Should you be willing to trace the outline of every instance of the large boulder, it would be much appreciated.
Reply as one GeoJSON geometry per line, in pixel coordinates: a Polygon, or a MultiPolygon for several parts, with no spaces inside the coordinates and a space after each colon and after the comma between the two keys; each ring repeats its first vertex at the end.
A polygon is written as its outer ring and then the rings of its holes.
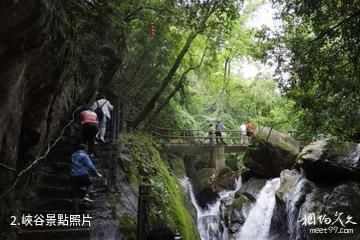
{"type": "Polygon", "coordinates": [[[295,240],[299,239],[306,240],[353,240],[358,239],[360,232],[360,183],[353,181],[332,183],[330,184],[317,184],[309,180],[295,170],[290,171],[281,172],[280,185],[276,193],[276,201],[270,227],[270,239],[284,239],[295,240]],[[342,231],[347,231],[349,234],[338,234],[342,231]],[[318,231],[323,231],[320,235],[318,231]],[[326,231],[320,229],[327,229],[326,231]]]}
{"type": "Polygon", "coordinates": [[[329,181],[348,179],[360,180],[360,144],[345,142],[336,142],[329,140],[322,140],[313,143],[303,148],[296,161],[299,166],[304,169],[307,177],[312,180],[329,181]]]}
{"type": "Polygon", "coordinates": [[[248,181],[244,183],[240,189],[235,195],[236,198],[238,194],[239,195],[243,194],[245,195],[252,199],[256,199],[259,193],[266,183],[266,179],[254,177],[253,177],[248,180],[248,181]]]}
{"type": "Polygon", "coordinates": [[[191,176],[191,181],[193,188],[194,193],[198,203],[200,207],[205,208],[210,204],[215,202],[219,196],[219,195],[215,190],[214,185],[216,181],[217,171],[215,168],[204,168],[200,170],[199,170],[191,176]]]}
{"type": "Polygon", "coordinates": [[[290,168],[295,164],[295,160],[299,152],[300,148],[298,142],[288,135],[267,127],[265,127],[256,131],[254,135],[254,146],[248,148],[245,154],[245,166],[247,167],[257,174],[266,177],[278,177],[282,170],[290,168]]]}
{"type": "Polygon", "coordinates": [[[218,192],[226,190],[235,190],[235,184],[236,180],[240,175],[240,173],[235,172],[231,169],[228,167],[226,167],[217,172],[216,181],[214,187],[218,192]]]}
{"type": "Polygon", "coordinates": [[[220,214],[221,220],[224,224],[228,230],[228,234],[231,236],[240,233],[241,228],[245,222],[247,218],[252,207],[256,200],[249,195],[242,193],[238,193],[234,196],[230,196],[222,199],[220,205],[220,214]]]}
{"type": "Polygon", "coordinates": [[[255,203],[258,195],[261,190],[266,183],[266,179],[262,179],[253,177],[246,182],[235,194],[222,199],[220,205],[220,212],[221,220],[224,224],[228,230],[229,239],[238,239],[237,236],[240,232],[242,227],[246,220],[249,214],[251,209],[255,203]]]}

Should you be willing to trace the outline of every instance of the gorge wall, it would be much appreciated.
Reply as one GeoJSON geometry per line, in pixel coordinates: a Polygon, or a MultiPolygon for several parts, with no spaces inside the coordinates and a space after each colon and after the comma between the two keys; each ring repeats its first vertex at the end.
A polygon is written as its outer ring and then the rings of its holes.
{"type": "MultiPolygon", "coordinates": [[[[62,14],[61,1],[23,0],[5,0],[0,2],[0,95],[2,99],[0,119],[1,123],[0,130],[0,197],[0,216],[10,212],[12,200],[22,195],[19,188],[9,194],[2,196],[16,177],[19,172],[31,164],[37,156],[41,155],[47,147],[49,142],[53,141],[58,136],[59,130],[63,128],[69,115],[76,105],[83,104],[96,89],[95,85],[84,82],[75,86],[73,69],[68,68],[74,63],[69,57],[71,53],[69,45],[61,36],[59,28],[63,19],[58,18],[57,14],[62,14]]],[[[21,181],[21,185],[33,186],[28,182],[32,174],[24,175],[21,181]]],[[[89,75],[89,81],[95,77],[89,75]]]]}

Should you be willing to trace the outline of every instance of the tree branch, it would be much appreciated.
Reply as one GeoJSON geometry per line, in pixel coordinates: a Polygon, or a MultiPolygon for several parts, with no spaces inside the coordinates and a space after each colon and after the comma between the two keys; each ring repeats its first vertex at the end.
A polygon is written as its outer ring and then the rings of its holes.
{"type": "Polygon", "coordinates": [[[2,163],[0,163],[0,167],[2,167],[8,170],[13,171],[18,171],[16,169],[8,166],[2,163]]]}
{"type": "Polygon", "coordinates": [[[189,72],[194,70],[200,67],[202,64],[204,60],[208,47],[206,47],[204,51],[199,64],[195,66],[189,68],[185,71],[182,74],[179,81],[176,86],[173,90],[164,101],[155,111],[155,112],[150,118],[145,125],[146,126],[148,126],[151,122],[162,110],[170,101],[174,95],[178,92],[183,85],[184,85],[187,78],[186,77],[189,72]]]}
{"type": "Polygon", "coordinates": [[[309,43],[311,43],[315,42],[321,39],[332,32],[345,23],[351,19],[355,17],[360,14],[360,10],[357,11],[351,15],[347,17],[335,25],[330,27],[321,33],[315,38],[309,43]]]}
{"type": "Polygon", "coordinates": [[[207,13],[200,23],[197,28],[189,34],[185,43],[177,57],[173,65],[163,80],[159,88],[152,97],[146,105],[143,110],[135,119],[132,123],[132,128],[137,128],[140,124],[149,114],[155,107],[161,95],[164,91],[169,85],[173,78],[184,57],[188,51],[193,41],[197,36],[199,34],[204,31],[206,27],[206,23],[211,15],[215,9],[214,4],[208,11],[207,13]]]}

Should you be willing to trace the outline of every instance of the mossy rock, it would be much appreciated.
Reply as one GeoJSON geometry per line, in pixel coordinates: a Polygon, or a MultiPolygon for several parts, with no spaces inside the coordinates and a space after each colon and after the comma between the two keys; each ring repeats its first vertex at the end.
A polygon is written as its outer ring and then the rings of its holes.
{"type": "Polygon", "coordinates": [[[195,223],[192,216],[186,208],[187,194],[183,189],[171,172],[171,167],[161,158],[159,153],[160,145],[148,134],[141,132],[136,132],[125,136],[124,143],[128,148],[133,160],[136,171],[134,175],[138,176],[139,184],[148,184],[150,191],[147,203],[149,210],[146,217],[150,230],[159,228],[159,226],[168,228],[175,233],[180,233],[182,239],[191,240],[195,240],[200,239],[195,223]]]}
{"type": "Polygon", "coordinates": [[[168,157],[168,163],[172,172],[179,178],[187,177],[186,176],[186,171],[183,159],[175,155],[173,155],[168,157]]]}
{"type": "Polygon", "coordinates": [[[136,217],[132,215],[128,214],[124,213],[126,214],[121,215],[119,219],[119,228],[121,232],[126,238],[128,240],[136,240],[137,228],[137,226],[136,217]]]}
{"type": "Polygon", "coordinates": [[[315,181],[331,182],[350,179],[355,180],[360,180],[360,144],[347,142],[338,142],[330,140],[321,140],[304,147],[296,160],[298,166],[304,169],[307,177],[312,180],[315,181]]]}
{"type": "Polygon", "coordinates": [[[255,132],[254,137],[254,146],[250,147],[246,152],[244,158],[245,162],[245,166],[247,167],[257,174],[261,176],[268,177],[278,177],[281,171],[285,169],[291,169],[295,164],[295,160],[300,150],[299,143],[294,139],[288,135],[267,127],[265,127],[255,132]]]}

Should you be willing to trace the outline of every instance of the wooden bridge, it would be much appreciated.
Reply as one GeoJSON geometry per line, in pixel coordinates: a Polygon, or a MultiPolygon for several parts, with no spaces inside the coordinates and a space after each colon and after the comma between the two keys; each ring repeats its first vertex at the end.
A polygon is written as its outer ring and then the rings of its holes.
{"type": "Polygon", "coordinates": [[[225,155],[227,153],[234,153],[245,152],[248,146],[247,144],[242,144],[240,133],[238,130],[227,130],[222,132],[222,138],[225,144],[221,144],[219,138],[219,144],[216,143],[216,138],[214,133],[214,144],[210,144],[210,138],[207,131],[200,130],[196,129],[178,129],[156,128],[152,127],[150,131],[155,137],[164,141],[167,143],[167,147],[169,152],[180,154],[209,154],[210,159],[212,167],[219,169],[226,167],[225,160],[226,160],[225,155]]]}
{"type": "MultiPolygon", "coordinates": [[[[162,128],[152,127],[148,129],[156,138],[161,139],[166,142],[170,145],[192,145],[198,147],[202,145],[210,145],[210,139],[207,131],[196,129],[178,129],[162,128]]],[[[248,145],[241,144],[241,136],[239,130],[223,130],[222,133],[222,138],[226,145],[227,146],[241,146],[243,147],[248,145]]],[[[216,138],[214,133],[214,141],[216,145],[216,138]]]]}

